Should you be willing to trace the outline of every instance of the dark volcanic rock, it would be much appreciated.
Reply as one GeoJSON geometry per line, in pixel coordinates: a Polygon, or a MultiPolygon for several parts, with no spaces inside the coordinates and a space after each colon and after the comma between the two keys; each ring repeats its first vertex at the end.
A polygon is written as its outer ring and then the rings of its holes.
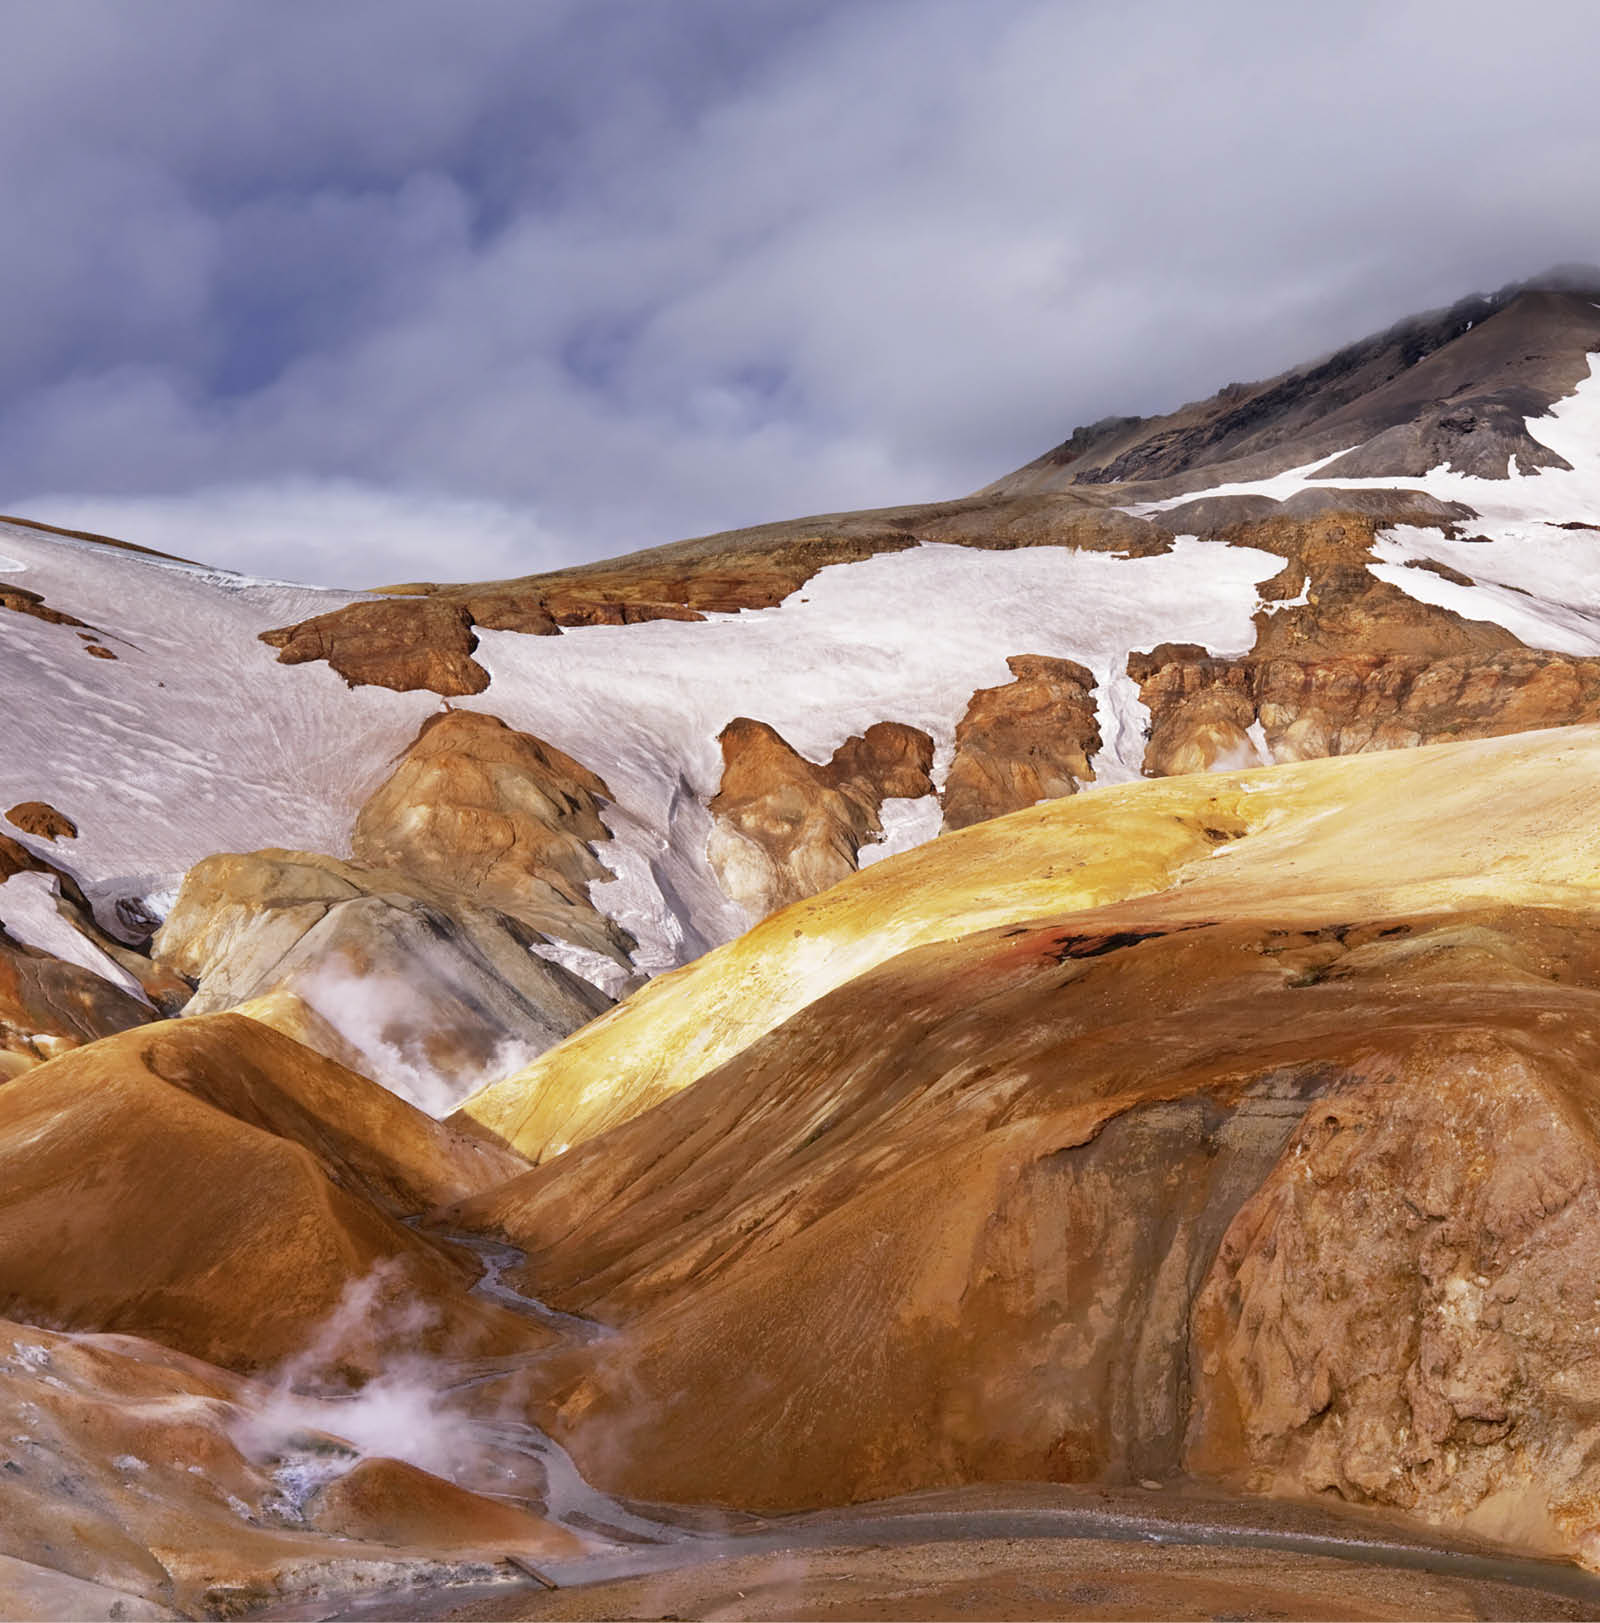
{"type": "Polygon", "coordinates": [[[1077,433],[1054,450],[987,488],[983,495],[1013,495],[1087,484],[1134,483],[1166,496],[1230,480],[1264,477],[1338,453],[1351,452],[1327,470],[1328,477],[1415,476],[1442,461],[1482,476],[1504,478],[1510,457],[1523,469],[1559,465],[1529,434],[1522,419],[1540,416],[1588,375],[1588,352],[1600,342],[1600,272],[1573,270],[1461,301],[1448,309],[1409,319],[1318,361],[1260,383],[1231,385],[1214,396],[1161,417],[1113,421],[1077,433]]]}

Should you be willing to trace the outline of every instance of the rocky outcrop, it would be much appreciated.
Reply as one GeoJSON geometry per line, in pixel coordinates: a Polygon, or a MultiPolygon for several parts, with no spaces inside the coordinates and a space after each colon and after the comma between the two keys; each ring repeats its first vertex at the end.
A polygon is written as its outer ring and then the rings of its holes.
{"type": "Polygon", "coordinates": [[[427,721],[392,774],[359,811],[352,838],[352,855],[363,865],[406,872],[437,892],[498,910],[551,937],[572,942],[626,966],[633,942],[590,903],[589,886],[612,878],[591,847],[612,837],[600,814],[611,797],[604,781],[567,755],[531,735],[511,729],[490,714],[451,710],[427,721]]]}
{"type": "Polygon", "coordinates": [[[823,889],[856,869],[860,847],[882,836],[881,806],[887,798],[918,798],[931,792],[932,741],[927,734],[901,723],[879,722],[841,744],[826,764],[814,763],[799,754],[769,725],[742,716],[729,723],[719,736],[724,762],[720,790],[709,806],[716,823],[707,852],[723,890],[756,918],[823,889]]]}
{"type": "Polygon", "coordinates": [[[441,1157],[459,1170],[470,1150],[451,1151],[448,1133],[372,1085],[242,1016],[138,1028],[58,1058],[0,1086],[0,1313],[52,1327],[137,1334],[231,1369],[259,1370],[307,1349],[330,1319],[338,1331],[337,1364],[357,1376],[374,1372],[399,1350],[503,1351],[540,1345],[542,1333],[525,1321],[468,1295],[478,1270],[470,1260],[426,1244],[399,1221],[398,1211],[440,1182],[441,1157]],[[366,1137],[371,1117],[386,1114],[394,1147],[366,1137]],[[368,1305],[332,1319],[359,1284],[368,1305]]]}
{"type": "Polygon", "coordinates": [[[12,807],[5,815],[7,821],[25,833],[53,842],[62,838],[76,838],[78,831],[77,824],[46,801],[25,801],[12,807]]]}
{"type": "Polygon", "coordinates": [[[535,954],[545,938],[512,916],[440,893],[393,870],[375,870],[310,853],[270,851],[208,858],[190,871],[154,944],[158,959],[197,984],[188,1014],[215,1012],[279,994],[310,1012],[286,1011],[292,1033],[433,1113],[442,1113],[483,1082],[512,1071],[609,1006],[609,999],[586,982],[535,954]]]}
{"type": "MultiPolygon", "coordinates": [[[[1600,714],[1600,660],[1527,649],[1508,631],[1414,599],[1368,572],[1377,518],[1341,507],[1311,518],[1286,517],[1281,511],[1239,519],[1226,529],[1227,538],[1275,552],[1286,559],[1283,571],[1263,584],[1255,647],[1245,658],[1222,659],[1193,644],[1166,644],[1131,656],[1127,667],[1151,716],[1143,768],[1147,775],[1166,775],[1444,742],[1591,720],[1600,714]]],[[[1429,522],[1448,527],[1455,519],[1438,513],[1429,522]]]]}
{"type": "Polygon", "coordinates": [[[942,795],[944,829],[956,829],[1051,798],[1071,794],[1095,777],[1089,761],[1101,745],[1092,673],[1074,661],[1019,654],[1006,661],[1015,679],[1009,684],[975,692],[955,734],[955,752],[942,795]]]}
{"type": "Polygon", "coordinates": [[[86,627],[89,623],[47,604],[41,593],[15,585],[0,585],[0,608],[27,615],[47,623],[75,627],[86,627]]]}
{"type": "Polygon", "coordinates": [[[1525,1032],[1477,1031],[1380,1050],[1303,1120],[1272,1173],[1233,1218],[1195,1307],[1190,1460],[1281,1493],[1320,1492],[1396,1508],[1595,1562],[1600,1556],[1595,1510],[1600,1479],[1589,1453],[1600,1321],[1591,1262],[1600,1232],[1600,1145],[1591,1126],[1592,1085],[1559,1046],[1530,1040],[1525,1032]]]}
{"type": "Polygon", "coordinates": [[[1129,661],[1152,719],[1144,770],[1159,775],[1340,755],[1505,734],[1600,719],[1600,660],[1526,650],[1485,656],[1462,655],[1436,660],[1403,656],[1316,661],[1273,659],[1220,660],[1193,646],[1166,645],[1129,661]]]}
{"type": "Polygon", "coordinates": [[[279,650],[279,662],[290,665],[325,659],[352,687],[369,683],[400,691],[427,689],[445,696],[476,694],[489,686],[489,675],[471,656],[476,646],[470,614],[460,605],[429,597],[361,601],[297,624],[260,633],[262,641],[279,650]]]}

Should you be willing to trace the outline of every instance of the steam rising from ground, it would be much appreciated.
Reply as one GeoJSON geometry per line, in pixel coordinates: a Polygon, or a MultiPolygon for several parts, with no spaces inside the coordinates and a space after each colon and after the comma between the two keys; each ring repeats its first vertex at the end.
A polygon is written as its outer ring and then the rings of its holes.
{"type": "Polygon", "coordinates": [[[486,1014],[468,1027],[463,1020],[453,1032],[438,1023],[439,1009],[420,1000],[416,987],[402,977],[360,973],[336,960],[319,963],[294,977],[291,990],[358,1053],[360,1071],[435,1119],[442,1119],[478,1088],[509,1075],[531,1062],[541,1050],[506,1034],[490,1041],[499,1024],[486,1014]]]}
{"type": "MultiPolygon", "coordinates": [[[[356,1346],[370,1346],[378,1329],[390,1344],[416,1340],[438,1320],[436,1311],[403,1292],[400,1266],[389,1261],[347,1286],[339,1303],[308,1346],[279,1370],[261,1407],[241,1420],[234,1439],[251,1458],[287,1455],[306,1448],[309,1433],[329,1433],[350,1443],[359,1455],[396,1458],[453,1480],[474,1451],[471,1419],[446,1407],[435,1361],[421,1354],[402,1355],[361,1387],[351,1390],[350,1369],[356,1346]]],[[[347,1454],[345,1468],[355,1459],[347,1454]]]]}
{"type": "MultiPolygon", "coordinates": [[[[261,1404],[239,1418],[231,1435],[248,1458],[272,1464],[282,1512],[297,1517],[316,1490],[348,1471],[362,1458],[383,1457],[406,1461],[472,1491],[516,1501],[588,1535],[615,1531],[634,1543],[680,1536],[590,1487],[565,1451],[525,1418],[514,1402],[514,1382],[498,1398],[492,1394],[498,1377],[516,1374],[520,1364],[471,1369],[416,1351],[391,1356],[380,1374],[357,1386],[352,1368],[373,1344],[412,1346],[437,1322],[436,1312],[407,1294],[401,1265],[388,1261],[347,1286],[336,1308],[306,1347],[279,1370],[261,1404]]],[[[554,1316],[541,1305],[525,1298],[533,1315],[554,1316]]],[[[496,1294],[513,1294],[502,1282],[496,1294]]]]}

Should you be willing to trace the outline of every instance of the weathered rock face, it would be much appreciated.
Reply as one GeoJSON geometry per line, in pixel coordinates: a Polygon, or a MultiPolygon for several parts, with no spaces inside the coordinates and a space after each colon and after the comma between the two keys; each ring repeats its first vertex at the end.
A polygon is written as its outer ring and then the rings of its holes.
{"type": "Polygon", "coordinates": [[[1405,656],[1317,661],[1269,658],[1230,661],[1212,658],[1196,647],[1165,645],[1129,662],[1153,719],[1144,768],[1152,776],[1258,763],[1262,759],[1247,730],[1259,724],[1269,760],[1281,762],[1491,736],[1600,719],[1600,660],[1526,650],[1485,656],[1462,655],[1436,660],[1405,656]]]}
{"type": "Polygon", "coordinates": [[[611,838],[600,812],[611,796],[602,779],[560,751],[481,712],[450,711],[427,721],[394,772],[360,810],[351,842],[357,863],[408,873],[442,895],[457,895],[515,918],[543,933],[606,954],[625,967],[632,941],[590,904],[589,885],[612,878],[590,847],[611,838]]]}
{"type": "Polygon", "coordinates": [[[932,740],[922,731],[899,723],[881,722],[841,744],[827,764],[813,763],[797,753],[768,724],[741,717],[729,723],[719,736],[724,764],[721,787],[710,808],[716,823],[707,854],[725,892],[759,918],[788,903],[819,892],[856,869],[860,847],[883,834],[879,812],[886,798],[916,798],[931,793],[932,740]]]}
{"type": "Polygon", "coordinates": [[[476,694],[488,687],[489,674],[470,657],[476,645],[470,614],[462,606],[430,597],[405,597],[355,603],[295,625],[261,633],[261,640],[279,649],[279,662],[289,665],[324,659],[352,686],[373,684],[401,691],[428,689],[446,696],[476,694]]]}
{"type": "Polygon", "coordinates": [[[1015,680],[1007,685],[976,691],[956,732],[956,752],[942,794],[945,830],[956,829],[1051,798],[1071,794],[1095,777],[1089,760],[1102,744],[1094,696],[1095,676],[1076,662],[1035,655],[1016,655],[1007,659],[1015,680]]]}
{"type": "Polygon", "coordinates": [[[369,1299],[365,1312],[338,1320],[340,1368],[368,1376],[401,1349],[504,1351],[543,1344],[538,1328],[467,1294],[478,1270],[471,1261],[423,1242],[398,1221],[397,1211],[481,1165],[492,1174],[502,1168],[380,1089],[242,1016],[138,1028],[60,1057],[0,1086],[0,1312],[54,1328],[130,1332],[240,1371],[261,1369],[306,1349],[359,1283],[369,1299]],[[385,1115],[393,1149],[366,1135],[374,1118],[385,1115]]]}
{"type": "Polygon", "coordinates": [[[25,833],[54,842],[62,838],[75,838],[78,833],[77,825],[63,813],[45,801],[27,801],[14,806],[5,814],[7,821],[25,833]]]}
{"type": "MultiPolygon", "coordinates": [[[[1590,1449],[1600,1327],[1592,1264],[1600,1234],[1600,1162],[1592,1085],[1568,1043],[1530,1042],[1525,1034],[1464,1033],[1443,1044],[1377,1052],[1306,1117],[1272,1173],[1232,1222],[1195,1307],[1190,1458],[1207,1470],[1246,1473],[1253,1484],[1284,1492],[1332,1492],[1596,1560],[1600,1553],[1600,1479],[1590,1449]]],[[[1594,1046],[1593,1028],[1572,1032],[1580,1052],[1594,1046]]]]}
{"type": "MultiPolygon", "coordinates": [[[[1128,667],[1152,716],[1143,770],[1157,776],[1483,737],[1595,719],[1600,713],[1600,661],[1524,648],[1509,631],[1419,602],[1368,573],[1378,518],[1340,508],[1309,518],[1285,517],[1281,511],[1233,522],[1224,530],[1230,539],[1276,552],[1286,560],[1284,570],[1263,585],[1255,648],[1242,659],[1219,659],[1194,644],[1165,644],[1130,657],[1128,667]]],[[[1427,521],[1448,526],[1447,514],[1427,521]]]]}
{"type": "Polygon", "coordinates": [[[278,994],[306,1007],[308,1015],[279,1010],[294,1035],[434,1113],[442,1113],[482,1082],[514,1069],[610,1006],[605,994],[534,952],[544,939],[514,917],[438,893],[406,876],[308,853],[267,852],[211,857],[191,870],[154,945],[158,959],[198,984],[187,1013],[210,1013],[278,994]]]}

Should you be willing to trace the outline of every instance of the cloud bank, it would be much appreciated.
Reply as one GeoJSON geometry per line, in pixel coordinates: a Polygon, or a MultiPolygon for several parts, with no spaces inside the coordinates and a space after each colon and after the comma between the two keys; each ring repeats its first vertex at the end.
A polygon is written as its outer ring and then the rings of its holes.
{"type": "Polygon", "coordinates": [[[1585,0],[1532,0],[1514,12],[1469,0],[1297,7],[1233,0],[1202,8],[1156,0],[875,0],[871,5],[748,0],[338,1],[303,8],[212,0],[78,1],[15,12],[0,73],[0,199],[9,228],[0,288],[0,507],[264,574],[346,584],[520,573],[773,517],[955,495],[986,482],[1107,412],[1152,412],[1302,359],[1411,311],[1600,251],[1600,129],[1589,111],[1600,16],[1585,0]]]}

